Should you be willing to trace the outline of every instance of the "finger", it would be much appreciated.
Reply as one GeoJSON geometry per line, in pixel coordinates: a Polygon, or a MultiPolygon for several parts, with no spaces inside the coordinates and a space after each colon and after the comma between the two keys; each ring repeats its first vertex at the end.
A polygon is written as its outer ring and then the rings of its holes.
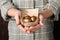
{"type": "Polygon", "coordinates": [[[31,27],[30,26],[29,31],[36,30],[35,26],[31,27]]]}
{"type": "Polygon", "coordinates": [[[20,24],[20,20],[18,15],[15,16],[16,24],[19,25],[20,24]]]}
{"type": "Polygon", "coordinates": [[[30,28],[25,26],[25,29],[28,30],[30,30],[28,29],[30,28]]]}
{"type": "Polygon", "coordinates": [[[40,23],[40,26],[42,26],[44,25],[44,23],[40,21],[39,25],[40,23]]]}
{"type": "Polygon", "coordinates": [[[41,23],[39,24],[44,25],[44,19],[42,15],[39,16],[40,22],[41,23]]]}
{"type": "Polygon", "coordinates": [[[30,27],[30,31],[34,31],[33,32],[39,29],[40,28],[40,24],[37,25],[33,27],[30,27]]]}
{"type": "Polygon", "coordinates": [[[36,28],[31,31],[35,31],[39,29],[40,27],[41,29],[41,25],[39,24],[34,27],[36,28]]]}
{"type": "Polygon", "coordinates": [[[39,28],[42,26],[39,24],[34,27],[39,28]]]}
{"type": "Polygon", "coordinates": [[[26,32],[30,34],[31,32],[32,31],[28,31],[26,32]]]}
{"type": "Polygon", "coordinates": [[[30,32],[32,30],[36,28],[33,26],[32,25],[29,29],[30,32]]]}
{"type": "Polygon", "coordinates": [[[29,29],[30,28],[25,26],[25,29],[28,31],[26,32],[30,34],[31,33],[29,29]]]}
{"type": "Polygon", "coordinates": [[[25,32],[26,32],[26,30],[22,25],[18,25],[19,29],[20,29],[25,32]]]}

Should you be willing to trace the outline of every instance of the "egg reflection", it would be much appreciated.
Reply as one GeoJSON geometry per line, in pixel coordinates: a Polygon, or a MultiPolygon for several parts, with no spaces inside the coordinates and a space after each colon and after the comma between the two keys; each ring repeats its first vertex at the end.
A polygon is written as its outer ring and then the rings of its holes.
{"type": "Polygon", "coordinates": [[[24,16],[26,17],[23,17],[23,21],[27,23],[28,22],[35,22],[37,18],[38,17],[32,16],[33,17],[28,16],[24,16]]]}
{"type": "Polygon", "coordinates": [[[37,18],[34,16],[31,17],[32,22],[35,22],[37,18]]]}
{"type": "Polygon", "coordinates": [[[31,17],[29,16],[25,16],[24,18],[23,16],[23,21],[26,22],[31,22],[31,17]]]}

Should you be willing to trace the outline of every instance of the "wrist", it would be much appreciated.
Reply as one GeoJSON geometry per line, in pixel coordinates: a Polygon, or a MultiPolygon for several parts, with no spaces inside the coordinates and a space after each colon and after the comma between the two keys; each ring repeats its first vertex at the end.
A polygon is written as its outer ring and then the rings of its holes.
{"type": "Polygon", "coordinates": [[[53,14],[52,10],[48,9],[45,9],[41,12],[39,13],[46,19],[52,16],[53,14]]]}
{"type": "Polygon", "coordinates": [[[10,16],[15,17],[13,16],[18,15],[22,12],[21,11],[14,8],[10,8],[8,11],[8,16],[10,16]]]}

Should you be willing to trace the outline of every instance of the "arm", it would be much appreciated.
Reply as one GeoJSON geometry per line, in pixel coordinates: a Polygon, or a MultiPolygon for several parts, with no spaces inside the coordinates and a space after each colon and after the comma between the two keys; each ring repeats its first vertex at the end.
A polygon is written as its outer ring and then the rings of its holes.
{"type": "Polygon", "coordinates": [[[20,11],[15,8],[15,7],[11,2],[11,0],[0,0],[1,13],[1,15],[5,21],[7,20],[8,21],[10,20],[6,18],[10,18],[7,16],[14,17],[17,25],[19,29],[20,29],[25,32],[26,32],[26,30],[20,23],[20,18],[21,14],[20,16],[21,12],[20,11]]]}
{"type": "Polygon", "coordinates": [[[40,11],[39,20],[40,18],[39,24],[36,25],[32,27],[33,26],[30,27],[28,31],[33,32],[34,32],[40,28],[44,25],[44,19],[50,18],[50,17],[54,15],[55,16],[55,20],[59,20],[57,18],[59,13],[60,13],[59,11],[60,9],[59,10],[60,6],[59,3],[60,5],[60,0],[56,1],[54,0],[50,0],[52,1],[48,1],[50,2],[45,6],[44,7],[43,9],[45,10],[40,11]],[[42,24],[43,24],[43,25],[42,26],[42,24]]]}
{"type": "Polygon", "coordinates": [[[10,19],[9,16],[13,17],[14,16],[19,12],[14,6],[12,2],[10,1],[12,0],[0,0],[0,5],[1,9],[0,7],[1,11],[1,15],[5,21],[7,20],[8,21],[10,19]]]}
{"type": "Polygon", "coordinates": [[[52,0],[50,0],[48,4],[42,12],[42,15],[46,18],[48,18],[52,16],[53,14],[55,16],[54,20],[58,20],[58,17],[60,6],[59,4],[60,2],[59,0],[58,1],[52,0]]]}
{"type": "Polygon", "coordinates": [[[43,15],[44,19],[46,19],[52,16],[53,14],[52,10],[51,10],[47,8],[40,12],[41,14],[39,15],[43,15]]]}

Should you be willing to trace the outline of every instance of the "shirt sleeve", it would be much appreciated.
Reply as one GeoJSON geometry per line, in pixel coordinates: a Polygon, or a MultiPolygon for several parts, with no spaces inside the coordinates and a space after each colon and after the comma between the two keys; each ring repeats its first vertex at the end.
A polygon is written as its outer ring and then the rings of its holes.
{"type": "Polygon", "coordinates": [[[60,12],[60,7],[59,3],[60,5],[60,0],[49,0],[49,2],[43,7],[46,8],[51,9],[54,14],[54,19],[52,20],[57,21],[59,20],[59,16],[58,16],[60,12]]]}
{"type": "Polygon", "coordinates": [[[1,14],[2,18],[6,21],[9,21],[10,18],[7,14],[8,10],[11,8],[15,8],[11,2],[11,0],[0,0],[0,4],[1,14]]]}

